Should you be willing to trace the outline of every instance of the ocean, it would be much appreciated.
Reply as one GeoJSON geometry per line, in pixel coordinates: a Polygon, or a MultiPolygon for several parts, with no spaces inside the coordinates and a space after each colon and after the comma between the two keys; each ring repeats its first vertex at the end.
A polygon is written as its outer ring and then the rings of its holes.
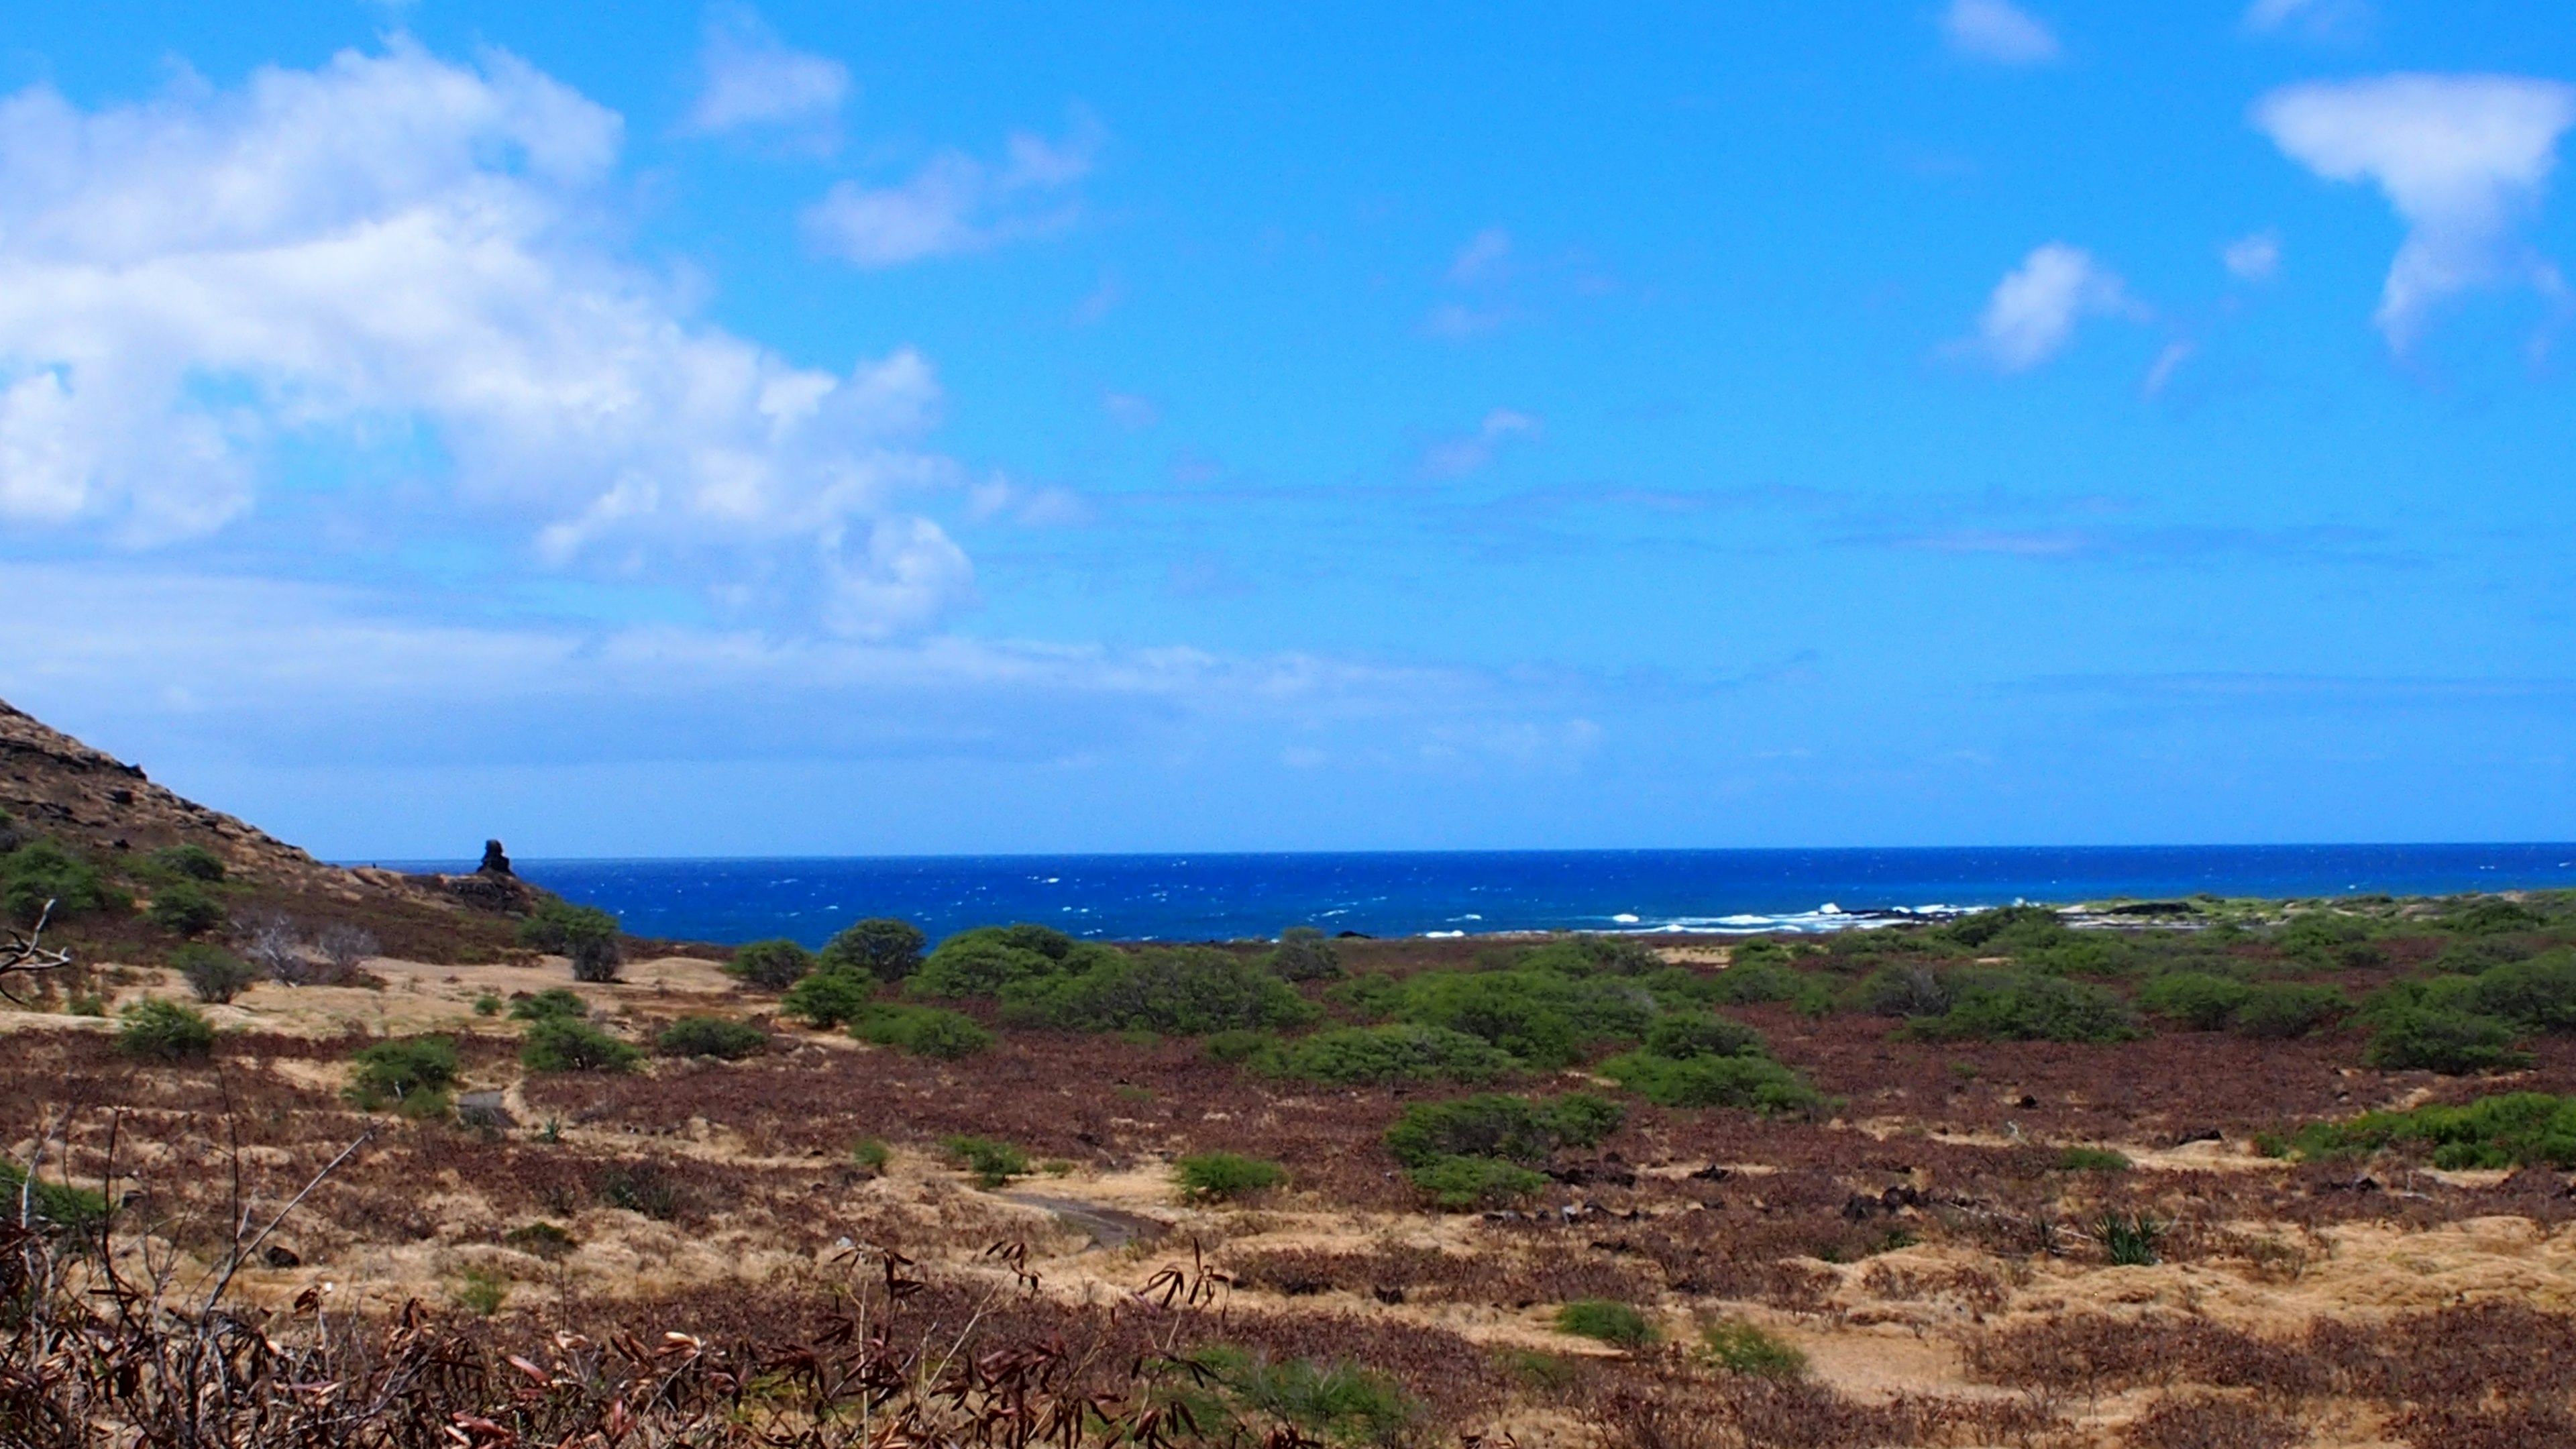
{"type": "MultiPolygon", "coordinates": [[[[1571,929],[1593,931],[1824,931],[1873,923],[1885,911],[2195,895],[2302,897],[2576,887],[2576,844],[2499,844],[1327,853],[519,861],[519,874],[572,900],[616,912],[632,935],[733,943],[783,936],[817,947],[847,923],[870,916],[900,916],[936,938],[970,926],[1027,921],[1098,939],[1174,941],[1270,937],[1292,924],[1381,936],[1571,929]]],[[[471,870],[471,862],[384,862],[408,869],[471,870]]]]}

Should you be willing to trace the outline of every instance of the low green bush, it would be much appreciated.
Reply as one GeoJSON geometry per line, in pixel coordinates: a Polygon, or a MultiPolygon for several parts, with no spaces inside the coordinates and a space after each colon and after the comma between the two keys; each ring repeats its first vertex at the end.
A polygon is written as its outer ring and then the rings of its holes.
{"type": "Polygon", "coordinates": [[[1175,1177],[1185,1197],[1202,1200],[1227,1200],[1278,1187],[1287,1180],[1287,1170],[1280,1164],[1235,1153],[1220,1151],[1182,1156],[1175,1160],[1175,1177]]]}
{"type": "Polygon", "coordinates": [[[508,1013],[509,1019],[532,1022],[553,1019],[582,1020],[587,1018],[590,1008],[586,998],[565,988],[551,988],[542,992],[519,998],[512,1003],[508,1013]]]}
{"type": "Polygon", "coordinates": [[[1644,1051],[1658,1056],[1679,1060],[1705,1056],[1760,1057],[1768,1055],[1768,1044],[1758,1030],[1733,1020],[1702,1012],[1676,1012],[1655,1019],[1644,1036],[1644,1051]]]}
{"type": "Polygon", "coordinates": [[[51,903],[54,920],[105,909],[119,899],[97,867],[50,840],[39,839],[18,846],[0,859],[0,909],[20,926],[32,926],[51,903]]]}
{"type": "Polygon", "coordinates": [[[1001,1187],[1011,1179],[1026,1174],[1029,1166],[1027,1155],[1023,1150],[1006,1142],[970,1135],[953,1135],[944,1139],[943,1145],[952,1157],[974,1174],[979,1186],[989,1189],[1001,1187]]]}
{"type": "Polygon", "coordinates": [[[1908,1030],[1927,1039],[2037,1040],[2076,1043],[2104,1043],[2135,1039],[2141,1035],[2134,1012],[2118,994],[2100,985],[2030,972],[1961,969],[1945,980],[1951,1001],[1940,1015],[1914,1019],[1908,1030]]]}
{"type": "Polygon", "coordinates": [[[1376,1026],[1331,1029],[1261,1049],[1253,1057],[1256,1067],[1273,1075],[1341,1084],[1452,1081],[1470,1085],[1490,1081],[1515,1066],[1512,1056],[1478,1037],[1440,1027],[1402,1023],[1376,1026]]]}
{"type": "Polygon", "coordinates": [[[962,999],[1000,996],[1006,987],[1076,973],[1123,953],[1099,943],[1082,942],[1045,926],[1021,925],[976,928],[953,935],[940,943],[906,984],[908,994],[933,999],[962,999]]]}
{"type": "Polygon", "coordinates": [[[826,1030],[848,1024],[870,1008],[879,985],[874,978],[838,970],[821,970],[800,979],[780,998],[780,1014],[802,1020],[817,1029],[826,1030]]]}
{"type": "Polygon", "coordinates": [[[345,1096],[364,1111],[379,1111],[396,1106],[411,1115],[435,1115],[445,1109],[448,1091],[458,1079],[461,1070],[453,1038],[444,1035],[392,1039],[374,1044],[355,1054],[353,1080],[345,1096]]]}
{"type": "Polygon", "coordinates": [[[2519,1068],[2530,1064],[2530,1055],[2514,1048],[2517,1032],[2503,1020],[2443,1006],[2399,1004],[2384,1007],[2372,1014],[2372,1035],[2363,1055],[2369,1065],[2388,1070],[2423,1070],[2452,1075],[2519,1068]]]}
{"type": "Polygon", "coordinates": [[[680,1057],[707,1057],[730,1061],[745,1059],[765,1052],[771,1043],[768,1034],[752,1023],[713,1015],[691,1015],[676,1019],[655,1037],[655,1048],[661,1055],[680,1057]]]}
{"type": "Polygon", "coordinates": [[[816,956],[798,942],[783,937],[746,944],[736,949],[725,970],[746,983],[766,990],[786,991],[816,968],[816,956]]]}
{"type": "Polygon", "coordinates": [[[1450,1156],[1488,1158],[1526,1164],[1541,1163],[1562,1146],[1592,1146],[1608,1136],[1624,1118],[1625,1110],[1617,1104],[1589,1094],[1573,1093],[1543,1102],[1506,1094],[1488,1094],[1409,1106],[1384,1136],[1385,1144],[1400,1163],[1418,1168],[1450,1156]]]}
{"type": "Polygon", "coordinates": [[[521,1042],[521,1063],[527,1070],[541,1072],[621,1072],[631,1070],[643,1057],[639,1049],[584,1021],[551,1016],[530,1023],[521,1042]]]}
{"type": "Polygon", "coordinates": [[[1230,1065],[1265,1059],[1280,1049],[1281,1039],[1276,1032],[1256,1029],[1233,1029],[1210,1034],[1204,1039],[1204,1049],[1211,1060],[1230,1065]]]}
{"type": "Polygon", "coordinates": [[[2291,1137],[2285,1146],[2302,1157],[2325,1159],[2359,1156],[2393,1148],[2409,1147],[2428,1152],[2434,1165],[2447,1170],[2528,1166],[2576,1170],[2576,1098],[2538,1093],[2513,1093],[2482,1098],[2460,1106],[2433,1104],[2406,1111],[2368,1113],[2349,1121],[2308,1124],[2291,1137]]]}
{"type": "Polygon", "coordinates": [[[1336,978],[1344,974],[1338,950],[1320,929],[1300,926],[1283,930],[1276,948],[1265,958],[1268,969],[1283,980],[1298,982],[1336,978]]]}
{"type": "Polygon", "coordinates": [[[183,937],[194,937],[221,924],[226,916],[225,908],[201,885],[189,880],[176,880],[157,888],[146,912],[147,919],[158,928],[183,937]]]}
{"type": "Polygon", "coordinates": [[[1795,1378],[1807,1371],[1807,1357],[1801,1350],[1752,1324],[1739,1319],[1720,1319],[1703,1327],[1700,1357],[1710,1364],[1727,1372],[1777,1378],[1795,1378]]]}
{"type": "Polygon", "coordinates": [[[903,982],[921,969],[926,938],[918,928],[903,920],[879,917],[860,920],[835,935],[824,947],[821,960],[824,968],[872,977],[882,983],[903,982]]]}
{"type": "Polygon", "coordinates": [[[2524,1032],[2556,1034],[2576,1033],[2576,952],[2563,948],[2528,959],[2497,965],[2467,981],[2459,996],[2466,1010],[2504,1020],[2524,1032]]]}
{"type": "Polygon", "coordinates": [[[1830,1006],[1831,989],[1822,981],[1785,963],[1785,951],[1777,961],[1766,955],[1744,960],[1739,946],[1737,960],[1714,978],[1707,989],[1707,998],[1714,1003],[1736,1005],[1787,1003],[1809,1014],[1820,1014],[1830,1006]]]}
{"type": "Polygon", "coordinates": [[[1823,1105],[1825,1098],[1791,1069],[1763,1057],[1705,1055],[1676,1059],[1649,1052],[1633,1052],[1607,1059],[1596,1070],[1622,1087],[1662,1106],[1694,1108],[1739,1108],[1770,1114],[1805,1112],[1823,1105]]]}
{"type": "Polygon", "coordinates": [[[618,918],[605,910],[552,899],[519,924],[517,936],[520,945],[568,957],[575,981],[602,984],[616,980],[622,960],[621,933],[618,918]]]}
{"type": "Polygon", "coordinates": [[[210,884],[223,882],[227,873],[224,861],[212,851],[196,844],[179,844],[155,850],[146,859],[164,876],[188,879],[210,884]]]}
{"type": "Polygon", "coordinates": [[[2268,981],[2254,986],[2229,1023],[2238,1034],[2259,1039],[2282,1040],[2305,1036],[2329,1024],[2349,1009],[2350,1004],[2340,989],[2332,986],[2268,981]]]}
{"type": "Polygon", "coordinates": [[[881,1003],[869,1005],[851,1016],[849,1031],[857,1039],[940,1060],[961,1060],[991,1047],[994,1035],[965,1014],[941,1008],[881,1003]]]}
{"type": "Polygon", "coordinates": [[[881,1174],[891,1160],[891,1149],[881,1140],[873,1138],[863,1138],[852,1147],[852,1160],[857,1167],[871,1174],[881,1174]]]}
{"type": "Polygon", "coordinates": [[[1520,1202],[1549,1187],[1550,1180],[1543,1174],[1497,1158],[1459,1155],[1434,1157],[1408,1169],[1406,1178],[1438,1207],[1457,1211],[1498,1208],[1520,1202]]]}
{"type": "Polygon", "coordinates": [[[1588,1047],[1636,1042],[1655,1016],[1657,1003],[1649,992],[1615,975],[1584,977],[1547,969],[1516,969],[1499,971],[1427,971],[1406,979],[1392,1013],[1400,1020],[1462,1032],[1483,1039],[1533,1067],[1551,1069],[1572,1064],[1588,1047]]]}
{"type": "Polygon", "coordinates": [[[1311,1020],[1319,1013],[1290,986],[1260,966],[1228,952],[1199,946],[1108,953],[1076,972],[1014,983],[1000,992],[1007,1020],[1083,1031],[1149,1031],[1166,1035],[1200,1035],[1221,1030],[1293,1027],[1311,1020]]]}
{"type": "Polygon", "coordinates": [[[2202,972],[2177,971],[2151,978],[2138,992],[2138,1004],[2146,1010],[2175,1021],[2195,1031],[2223,1031],[2253,994],[2253,986],[2235,978],[2202,972]]]}
{"type": "Polygon", "coordinates": [[[22,1208],[35,1225],[75,1231],[89,1231],[106,1222],[110,1209],[104,1194],[67,1183],[46,1181],[40,1174],[31,1183],[25,1170],[4,1157],[0,1157],[0,1222],[19,1223],[22,1208]]]}
{"type": "Polygon", "coordinates": [[[1293,1442],[1388,1446],[1403,1443],[1422,1413],[1393,1378],[1344,1361],[1322,1366],[1306,1358],[1272,1361],[1219,1346],[1196,1353],[1194,1360],[1214,1371],[1214,1382],[1234,1408],[1252,1416],[1250,1423],[1214,1404],[1201,1426],[1209,1443],[1286,1443],[1287,1437],[1259,1432],[1281,1421],[1303,1431],[1293,1442]]]}
{"type": "Polygon", "coordinates": [[[179,1003],[160,998],[148,998],[122,1009],[122,1024],[115,1038],[115,1047],[124,1054],[167,1061],[202,1058],[210,1054],[215,1036],[213,1025],[202,1014],[179,1003]]]}
{"type": "Polygon", "coordinates": [[[262,972],[226,950],[200,943],[188,943],[172,952],[171,963],[201,1002],[228,1003],[259,980],[262,972]]]}
{"type": "Polygon", "coordinates": [[[2057,1164],[2059,1170],[2082,1172],[2126,1172],[2134,1165],[2126,1155],[2114,1150],[2080,1146],[2068,1146],[2061,1151],[2057,1164]]]}
{"type": "Polygon", "coordinates": [[[1660,1341],[1660,1331],[1633,1305],[1609,1300],[1592,1299],[1570,1302],[1559,1307],[1554,1323],[1560,1332],[1592,1339],[1630,1350],[1640,1349],[1660,1341]]]}

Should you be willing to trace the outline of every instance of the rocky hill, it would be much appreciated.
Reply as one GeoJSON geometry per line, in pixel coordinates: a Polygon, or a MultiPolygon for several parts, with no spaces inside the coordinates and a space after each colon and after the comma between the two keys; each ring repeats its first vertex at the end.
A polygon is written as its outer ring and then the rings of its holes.
{"type": "MultiPolygon", "coordinates": [[[[0,701],[0,809],[13,821],[0,853],[28,840],[46,839],[89,861],[147,905],[155,882],[149,864],[155,851],[195,846],[221,860],[227,901],[237,910],[361,925],[419,960],[477,959],[507,943],[509,923],[479,906],[520,907],[527,890],[511,880],[500,891],[460,892],[449,879],[332,866],[234,816],[192,801],[149,779],[145,772],[0,701]]],[[[107,946],[151,949],[154,944],[139,915],[110,911],[63,923],[63,929],[107,946]]]]}

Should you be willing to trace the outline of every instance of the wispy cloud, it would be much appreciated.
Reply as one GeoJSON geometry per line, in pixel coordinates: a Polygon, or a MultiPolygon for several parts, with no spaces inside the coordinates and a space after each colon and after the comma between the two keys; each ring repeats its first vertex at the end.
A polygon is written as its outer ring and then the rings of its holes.
{"type": "Polygon", "coordinates": [[[1491,463],[1500,447],[1511,439],[1533,440],[1544,432],[1540,418],[1504,407],[1491,410],[1474,433],[1440,440],[1425,449],[1419,465],[1426,476],[1441,478],[1457,477],[1480,470],[1491,463]]]}
{"type": "Polygon", "coordinates": [[[1479,232],[1465,244],[1453,259],[1447,274],[1450,282],[1463,286],[1479,285],[1499,279],[1508,271],[1513,245],[1509,232],[1500,227],[1489,227],[1479,232]]]}
{"type": "Polygon", "coordinates": [[[2568,291],[2556,267],[2519,240],[2518,225],[2536,209],[2555,162],[2559,138],[2576,120],[2576,86],[2512,76],[2407,74],[2350,82],[2305,84],[2277,90],[2256,103],[2252,119],[2284,153],[2324,179],[2375,184],[2409,228],[2385,281],[2375,320],[2392,348],[2403,353],[2418,339],[2441,302],[2465,290],[2522,283],[2563,301],[2568,291]]]}
{"type": "Polygon", "coordinates": [[[2315,39],[2336,40],[2356,38],[2369,29],[2374,13],[2367,0],[2251,0],[2240,22],[2247,32],[2259,35],[2297,34],[2315,39]]]}
{"type": "Polygon", "coordinates": [[[2227,243],[2220,251],[2222,263],[2229,273],[2240,280],[2257,283],[2268,283],[2277,277],[2281,256],[2281,243],[2277,232],[2266,230],[2227,243]]]}
{"type": "Polygon", "coordinates": [[[830,58],[792,50],[749,6],[723,5],[709,11],[700,57],[703,85],[687,116],[686,129],[706,135],[757,126],[786,127],[810,126],[831,121],[854,89],[847,66],[830,58]]]}
{"type": "Polygon", "coordinates": [[[2010,66],[2046,65],[2061,58],[2062,46],[2051,28],[2008,0],[1952,0],[1941,16],[1941,30],[1952,52],[1972,59],[2010,66]]]}
{"type": "Polygon", "coordinates": [[[2141,317],[2146,310],[2129,298],[2123,280],[2084,249],[2052,241],[2036,248],[1998,283],[1979,318],[1975,336],[1960,346],[2006,373],[2029,370],[2057,355],[2071,342],[2081,318],[2099,315],[2141,317]]]}
{"type": "Polygon", "coordinates": [[[622,119],[504,52],[457,66],[398,36],[378,55],[344,51],[316,70],[262,68],[236,93],[189,87],[143,104],[86,112],[41,86],[0,102],[0,467],[0,523],[94,532],[131,546],[209,535],[257,508],[290,443],[365,448],[373,436],[418,429],[463,514],[509,520],[541,560],[563,567],[609,559],[723,592],[755,587],[861,635],[920,627],[969,597],[970,566],[934,523],[904,510],[907,495],[952,484],[955,465],[914,447],[941,403],[931,365],[908,349],[839,374],[795,365],[772,350],[693,319],[669,283],[622,256],[609,185],[621,150],[622,119]]]}
{"type": "Polygon", "coordinates": [[[1008,138],[1005,160],[994,165],[953,150],[935,155],[905,181],[880,188],[843,180],[801,215],[801,224],[810,243],[823,252],[863,268],[884,268],[932,258],[984,251],[1006,242],[1061,230],[1073,222],[1079,211],[1070,191],[1092,170],[1104,133],[1089,113],[1077,112],[1072,127],[1060,141],[1021,131],[1008,138]]]}

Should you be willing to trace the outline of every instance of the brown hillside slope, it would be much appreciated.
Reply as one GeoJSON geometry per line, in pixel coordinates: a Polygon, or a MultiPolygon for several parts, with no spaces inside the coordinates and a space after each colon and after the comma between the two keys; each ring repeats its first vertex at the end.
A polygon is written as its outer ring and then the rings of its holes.
{"type": "MultiPolygon", "coordinates": [[[[336,921],[365,926],[393,947],[431,961],[483,957],[508,940],[508,923],[490,913],[467,909],[441,879],[332,866],[242,820],[199,804],[149,780],[141,767],[123,762],[0,701],[0,805],[23,834],[48,837],[123,877],[126,865],[165,847],[194,844],[223,860],[232,904],[239,912],[281,912],[300,921],[336,921]]],[[[64,922],[64,930],[102,945],[151,944],[139,923],[111,916],[64,922]]]]}

